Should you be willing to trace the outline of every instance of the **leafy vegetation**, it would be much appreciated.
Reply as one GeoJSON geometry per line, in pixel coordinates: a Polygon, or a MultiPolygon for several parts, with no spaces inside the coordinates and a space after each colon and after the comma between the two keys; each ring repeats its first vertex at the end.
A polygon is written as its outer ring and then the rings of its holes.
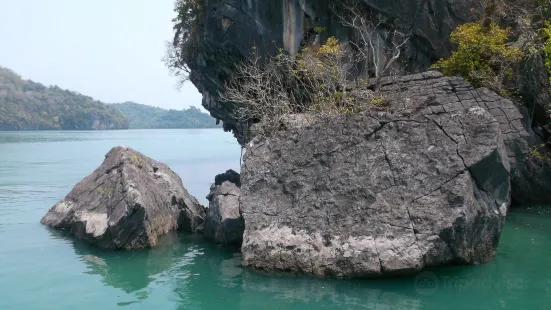
{"type": "Polygon", "coordinates": [[[191,128],[213,128],[218,127],[214,119],[209,115],[194,107],[182,110],[167,110],[160,108],[139,104],[132,102],[126,102],[112,105],[128,118],[130,129],[158,129],[191,128]]]}
{"type": "Polygon", "coordinates": [[[544,39],[543,47],[543,51],[545,55],[545,65],[548,71],[550,85],[551,83],[551,23],[547,21],[544,26],[542,30],[544,39]]]}
{"type": "Polygon", "coordinates": [[[138,167],[138,168],[142,169],[143,167],[142,161],[144,161],[140,157],[136,155],[131,155],[130,158],[131,163],[138,167]]]}
{"type": "Polygon", "coordinates": [[[527,163],[532,166],[551,164],[550,150],[551,146],[551,113],[549,103],[551,76],[551,0],[489,0],[484,3],[485,9],[479,22],[466,24],[457,28],[453,33],[451,39],[457,46],[457,51],[447,60],[440,60],[435,66],[448,75],[461,75],[476,87],[483,86],[490,88],[506,96],[513,96],[528,109],[533,127],[539,130],[539,135],[547,141],[529,148],[527,163]]]}
{"type": "Polygon", "coordinates": [[[24,80],[16,73],[8,69],[0,67],[0,130],[87,130],[110,129],[128,129],[128,120],[117,110],[90,97],[54,86],[48,87],[30,80],[24,80]]]}
{"type": "Polygon", "coordinates": [[[507,45],[510,29],[501,27],[491,22],[487,28],[480,23],[473,22],[462,25],[455,29],[452,33],[451,38],[451,42],[457,44],[457,50],[447,59],[442,59],[436,63],[433,67],[441,69],[445,75],[458,75],[463,77],[475,87],[487,87],[502,92],[506,84],[512,79],[513,71],[513,67],[519,63],[524,56],[524,53],[519,47],[507,45]]]}
{"type": "Polygon", "coordinates": [[[168,44],[164,61],[167,66],[175,76],[180,77],[181,84],[188,79],[190,72],[187,64],[191,63],[197,53],[196,37],[199,32],[204,14],[204,0],[176,0],[174,10],[178,15],[173,19],[175,34],[172,42],[168,44]]]}

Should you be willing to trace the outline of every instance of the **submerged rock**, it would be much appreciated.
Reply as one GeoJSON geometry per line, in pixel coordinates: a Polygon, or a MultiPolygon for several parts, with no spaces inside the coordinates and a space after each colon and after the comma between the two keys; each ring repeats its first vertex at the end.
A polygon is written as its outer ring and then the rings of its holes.
{"type": "MultiPolygon", "coordinates": [[[[302,116],[290,116],[285,124],[287,128],[268,138],[256,138],[246,149],[241,177],[242,184],[241,209],[245,222],[245,230],[242,248],[244,265],[262,269],[299,271],[313,274],[349,277],[367,277],[411,274],[426,267],[453,264],[479,264],[491,261],[494,257],[510,200],[510,166],[499,122],[473,99],[470,106],[461,105],[461,94],[455,94],[451,88],[446,96],[414,96],[403,98],[407,105],[390,113],[377,113],[319,119],[302,116]]],[[[439,75],[424,74],[413,84],[430,89],[430,81],[439,75]]]]}
{"type": "Polygon", "coordinates": [[[206,217],[204,234],[206,238],[210,239],[218,243],[228,245],[233,244],[240,245],[243,239],[244,227],[244,221],[240,211],[239,203],[239,199],[241,192],[237,185],[229,181],[225,181],[219,185],[213,184],[210,192],[207,198],[210,202],[206,217]]]}
{"type": "Polygon", "coordinates": [[[64,199],[51,208],[40,222],[56,229],[69,229],[74,236],[103,248],[116,249],[130,249],[152,247],[156,245],[159,236],[176,229],[188,232],[202,232],[205,213],[204,207],[200,205],[197,199],[190,195],[184,187],[179,176],[166,165],[147,157],[131,148],[123,147],[115,147],[107,154],[103,163],[90,175],[78,183],[64,199]]]}

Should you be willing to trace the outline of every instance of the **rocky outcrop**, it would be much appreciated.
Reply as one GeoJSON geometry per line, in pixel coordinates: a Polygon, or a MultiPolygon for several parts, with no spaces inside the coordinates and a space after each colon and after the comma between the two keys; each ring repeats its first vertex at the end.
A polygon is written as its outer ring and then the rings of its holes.
{"type": "Polygon", "coordinates": [[[543,143],[540,137],[533,132],[530,125],[530,119],[521,113],[521,108],[509,99],[504,98],[485,88],[475,89],[462,79],[456,77],[448,78],[437,72],[426,72],[426,73],[402,77],[398,79],[388,79],[383,82],[382,93],[386,96],[400,102],[404,107],[420,101],[428,101],[431,105],[425,109],[423,113],[449,113],[463,108],[480,107],[488,111],[498,121],[506,148],[511,168],[512,198],[516,204],[524,205],[546,203],[551,202],[551,192],[547,189],[551,188],[551,166],[544,161],[539,160],[530,154],[529,150],[530,146],[543,143]]]}
{"type": "Polygon", "coordinates": [[[56,229],[67,229],[76,237],[103,248],[116,249],[130,249],[152,247],[156,245],[159,236],[176,229],[188,232],[200,232],[203,228],[205,213],[204,207],[199,204],[198,200],[190,195],[184,187],[179,176],[166,165],[147,157],[131,148],[123,147],[115,147],[107,154],[103,163],[90,175],[78,183],[64,199],[51,208],[40,222],[56,229]]]}
{"type": "Polygon", "coordinates": [[[240,245],[243,239],[244,227],[244,221],[240,211],[239,199],[241,192],[239,188],[236,184],[229,181],[225,181],[220,184],[212,184],[210,194],[206,197],[210,201],[206,218],[204,234],[207,239],[211,239],[217,243],[227,245],[240,245]]]}
{"type": "Polygon", "coordinates": [[[510,163],[504,139],[509,140],[507,147],[513,147],[514,133],[522,130],[521,122],[500,98],[483,90],[474,91],[461,80],[442,78],[438,73],[427,73],[405,78],[382,86],[390,93],[396,94],[393,111],[320,119],[298,115],[291,116],[285,123],[286,129],[269,138],[257,138],[247,146],[241,176],[242,185],[241,208],[246,223],[242,248],[244,265],[271,270],[289,270],[321,275],[364,277],[410,274],[426,267],[453,264],[478,264],[493,260],[510,200],[510,163]],[[502,116],[498,121],[489,111],[494,109],[502,116]]]}
{"type": "MultiPolygon", "coordinates": [[[[272,1],[256,0],[241,1],[235,0],[204,1],[205,6],[200,30],[195,39],[197,56],[187,64],[191,70],[191,80],[203,95],[203,106],[211,112],[212,116],[224,121],[225,130],[236,130],[236,123],[232,115],[234,105],[220,102],[217,96],[227,78],[233,74],[235,64],[250,55],[251,49],[254,45],[258,53],[272,55],[277,54],[279,48],[283,48],[290,53],[296,53],[300,47],[317,41],[323,42],[330,36],[335,36],[342,41],[347,41],[354,36],[353,32],[344,26],[336,15],[343,1],[309,0],[276,0],[272,1]],[[315,29],[325,29],[321,33],[315,29]]],[[[433,61],[448,55],[450,51],[448,40],[451,32],[455,26],[477,18],[482,1],[472,0],[403,0],[399,1],[377,0],[360,0],[367,13],[382,17],[385,25],[373,34],[380,42],[386,42],[389,32],[397,28],[410,36],[409,44],[403,54],[410,70],[427,69],[433,61]]],[[[381,52],[384,58],[385,49],[381,44],[381,52]]]]}

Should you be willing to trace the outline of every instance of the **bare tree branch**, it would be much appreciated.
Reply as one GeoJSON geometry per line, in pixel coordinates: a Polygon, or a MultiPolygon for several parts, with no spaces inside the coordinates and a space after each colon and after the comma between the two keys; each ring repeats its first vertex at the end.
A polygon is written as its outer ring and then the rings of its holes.
{"type": "MultiPolygon", "coordinates": [[[[250,57],[240,64],[219,95],[220,100],[236,107],[233,113],[241,127],[247,129],[256,124],[261,123],[260,130],[268,134],[278,131],[286,114],[302,113],[323,117],[332,115],[353,114],[373,109],[383,109],[388,102],[378,93],[381,78],[389,75],[400,58],[402,49],[406,46],[409,38],[396,29],[391,30],[378,18],[362,15],[356,7],[348,7],[346,15],[339,16],[343,25],[353,28],[357,34],[357,39],[342,43],[332,36],[320,47],[306,47],[293,57],[282,50],[275,57],[263,59],[254,47],[250,57]],[[358,75],[359,67],[363,73],[358,75]]],[[[245,141],[249,138],[243,137],[245,141]]]]}

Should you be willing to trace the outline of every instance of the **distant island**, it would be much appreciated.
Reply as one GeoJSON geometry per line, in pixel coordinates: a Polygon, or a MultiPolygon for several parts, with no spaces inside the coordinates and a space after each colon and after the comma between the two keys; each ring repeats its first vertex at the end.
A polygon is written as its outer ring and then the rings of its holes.
{"type": "Polygon", "coordinates": [[[126,117],[117,109],[87,96],[68,90],[64,90],[57,86],[48,86],[28,80],[22,79],[20,75],[9,69],[0,67],[0,130],[94,130],[117,129],[129,129],[129,123],[126,117]]]}
{"type": "Polygon", "coordinates": [[[73,91],[63,89],[57,86],[48,86],[29,80],[23,79],[20,75],[9,69],[0,66],[0,131],[35,130],[108,130],[131,129],[165,129],[188,128],[217,128],[216,121],[209,115],[194,107],[182,110],[168,110],[131,102],[116,104],[107,104],[73,91]]]}
{"type": "Polygon", "coordinates": [[[209,115],[203,112],[199,109],[193,106],[188,109],[178,110],[166,110],[161,108],[130,102],[124,102],[126,103],[112,104],[112,106],[118,109],[129,121],[129,129],[165,129],[188,128],[217,128],[222,126],[216,125],[216,120],[209,115]]]}

